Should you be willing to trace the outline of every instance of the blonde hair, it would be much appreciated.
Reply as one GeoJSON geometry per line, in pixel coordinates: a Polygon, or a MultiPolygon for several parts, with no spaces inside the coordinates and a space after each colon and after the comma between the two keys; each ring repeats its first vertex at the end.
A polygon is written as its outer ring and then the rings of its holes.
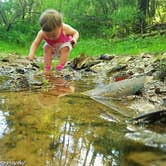
{"type": "Polygon", "coordinates": [[[42,30],[48,32],[50,32],[56,28],[60,27],[61,25],[62,27],[62,23],[63,19],[61,14],[57,11],[53,9],[49,9],[45,11],[41,14],[39,21],[40,19],[40,25],[42,30]]]}

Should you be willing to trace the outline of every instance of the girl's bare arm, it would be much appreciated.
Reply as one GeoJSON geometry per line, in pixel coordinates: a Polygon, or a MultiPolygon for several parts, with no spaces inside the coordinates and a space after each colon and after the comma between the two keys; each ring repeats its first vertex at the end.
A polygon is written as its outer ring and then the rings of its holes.
{"type": "Polygon", "coordinates": [[[29,60],[33,60],[35,58],[35,54],[38,47],[44,36],[42,30],[40,30],[37,35],[34,41],[33,41],[31,46],[30,49],[28,57],[29,60]]]}
{"type": "Polygon", "coordinates": [[[73,41],[75,46],[79,37],[79,32],[75,29],[69,25],[64,23],[63,24],[63,28],[64,32],[66,35],[70,35],[73,36],[72,43],[73,41]]]}

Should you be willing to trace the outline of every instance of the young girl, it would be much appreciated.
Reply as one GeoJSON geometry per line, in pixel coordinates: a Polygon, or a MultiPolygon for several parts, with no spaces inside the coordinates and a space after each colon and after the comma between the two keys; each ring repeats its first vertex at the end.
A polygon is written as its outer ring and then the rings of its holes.
{"type": "Polygon", "coordinates": [[[53,55],[55,55],[59,54],[60,56],[60,61],[56,68],[59,71],[63,69],[71,50],[77,43],[77,41],[79,37],[79,33],[73,28],[69,25],[63,23],[62,16],[58,11],[51,9],[44,11],[40,17],[40,23],[41,29],[38,33],[30,48],[30,51],[28,57],[29,60],[33,60],[35,56],[35,53],[40,43],[44,38],[45,42],[43,49],[44,51],[44,58],[45,70],[47,71],[51,70],[52,61],[53,55]]]}

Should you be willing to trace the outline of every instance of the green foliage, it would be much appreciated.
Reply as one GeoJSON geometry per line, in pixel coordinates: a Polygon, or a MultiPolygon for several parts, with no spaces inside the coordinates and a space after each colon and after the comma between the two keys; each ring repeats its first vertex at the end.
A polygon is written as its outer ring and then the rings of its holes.
{"type": "Polygon", "coordinates": [[[131,6],[124,6],[126,7],[121,7],[117,10],[112,13],[112,21],[114,25],[120,24],[118,25],[123,25],[127,23],[132,20],[136,12],[136,9],[131,6]]]}
{"type": "Polygon", "coordinates": [[[113,26],[112,24],[113,27],[111,31],[112,31],[112,36],[123,37],[130,34],[131,32],[132,34],[132,25],[135,18],[136,13],[136,9],[131,6],[124,6],[126,7],[121,7],[117,10],[113,12],[111,18],[112,18],[112,22],[113,26]]]}
{"type": "Polygon", "coordinates": [[[156,3],[155,17],[153,17],[153,21],[156,22],[162,22],[160,23],[166,22],[166,0],[158,0],[156,3]]]}
{"type": "MultiPolygon", "coordinates": [[[[80,38],[77,45],[72,51],[70,57],[71,58],[73,58],[77,56],[81,53],[85,53],[89,56],[96,56],[107,53],[109,54],[124,55],[134,55],[142,53],[142,52],[147,53],[154,53],[158,54],[166,51],[165,49],[166,41],[166,36],[148,37],[146,38],[136,37],[132,35],[127,38],[123,39],[99,39],[95,38],[87,39],[80,38]]],[[[25,46],[23,47],[19,45],[12,42],[11,43],[3,41],[0,41],[0,52],[8,53],[12,53],[14,52],[21,55],[27,55],[29,50],[30,44],[32,43],[28,42],[27,42],[25,46]]],[[[39,48],[37,54],[39,56],[43,56],[43,51],[42,47],[43,43],[42,43],[39,48]]]]}
{"type": "Polygon", "coordinates": [[[5,27],[6,31],[8,31],[13,28],[13,25],[16,25],[21,22],[22,24],[32,22],[36,15],[37,14],[32,11],[35,10],[38,4],[39,4],[37,0],[34,4],[34,1],[32,0],[26,0],[22,1],[14,0],[7,0],[9,1],[1,2],[0,3],[0,21],[2,26],[5,27]]]}
{"type": "Polygon", "coordinates": [[[28,40],[29,41],[34,39],[30,38],[33,36],[30,34],[30,31],[29,33],[19,32],[16,30],[7,31],[6,33],[6,31],[2,29],[0,32],[0,36],[1,40],[3,40],[7,42],[12,43],[19,44],[21,46],[25,46],[28,40]]]}
{"type": "MultiPolygon", "coordinates": [[[[18,0],[7,0],[9,1],[1,2],[0,3],[0,23],[1,21],[0,30],[0,38],[1,40],[5,40],[6,42],[20,44],[21,46],[25,46],[27,42],[28,41],[32,40],[32,36],[34,36],[37,32],[37,28],[39,28],[38,24],[36,21],[39,14],[37,12],[33,12],[36,8],[39,3],[38,1],[35,2],[35,4],[33,0],[16,1],[18,0]]],[[[39,6],[38,9],[40,9],[39,6]]]]}
{"type": "MultiPolygon", "coordinates": [[[[139,3],[145,1],[139,0],[96,0],[86,0],[82,1],[78,0],[71,0],[67,1],[65,0],[57,1],[47,0],[49,1],[41,0],[25,0],[21,1],[15,0],[9,0],[4,2],[0,1],[0,40],[13,45],[9,47],[15,47],[15,44],[19,44],[19,46],[26,48],[32,42],[36,35],[40,27],[38,21],[40,15],[45,9],[49,8],[53,8],[59,10],[64,16],[64,21],[71,25],[79,31],[81,40],[78,45],[77,49],[80,51],[82,50],[86,50],[87,45],[84,45],[84,42],[90,46],[95,54],[99,51],[95,51],[100,49],[103,53],[105,48],[108,52],[112,52],[113,49],[111,43],[111,49],[108,45],[113,37],[115,39],[130,36],[135,33],[138,28],[140,31],[141,25],[140,18],[143,17],[143,11],[139,11],[139,3]],[[97,38],[103,38],[106,40],[99,39],[97,38]]],[[[161,23],[165,22],[166,15],[165,8],[165,0],[148,0],[148,6],[146,10],[146,18],[145,20],[148,27],[153,23],[161,23]]],[[[38,54],[42,54],[40,50],[38,54]]],[[[122,48],[116,49],[118,50],[122,48]]]]}

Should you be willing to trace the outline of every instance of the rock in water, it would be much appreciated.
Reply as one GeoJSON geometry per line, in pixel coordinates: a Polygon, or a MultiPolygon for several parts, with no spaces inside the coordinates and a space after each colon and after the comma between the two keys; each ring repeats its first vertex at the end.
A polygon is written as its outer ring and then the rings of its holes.
{"type": "Polygon", "coordinates": [[[140,123],[145,124],[149,124],[158,122],[163,123],[165,124],[166,122],[166,110],[159,110],[161,111],[152,112],[136,117],[131,120],[136,124],[142,124],[140,123]]]}

